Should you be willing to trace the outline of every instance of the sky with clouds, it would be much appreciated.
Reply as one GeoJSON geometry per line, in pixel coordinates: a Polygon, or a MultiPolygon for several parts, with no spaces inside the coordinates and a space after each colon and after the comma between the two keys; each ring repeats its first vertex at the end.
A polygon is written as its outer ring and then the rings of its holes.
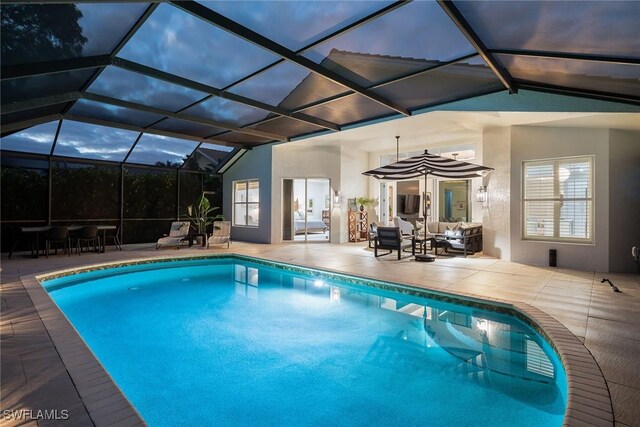
{"type": "MultiPolygon", "coordinates": [[[[637,23],[639,2],[472,1],[455,3],[489,48],[545,50],[638,57],[640,50],[640,27],[637,23]]],[[[161,3],[119,53],[120,57],[222,89],[281,58],[167,3],[161,3]]],[[[323,63],[333,50],[377,56],[389,56],[432,61],[446,61],[476,52],[435,1],[414,1],[301,53],[316,63],[323,63]]],[[[232,19],[295,51],[391,3],[387,1],[204,1],[203,5],[232,19]]],[[[176,112],[187,108],[184,114],[237,126],[249,125],[270,116],[268,112],[112,66],[105,68],[89,88],[90,92],[176,112]],[[205,102],[188,107],[201,99],[205,102]]],[[[290,62],[283,62],[262,73],[229,88],[230,92],[276,106],[297,107],[292,92],[307,104],[345,92],[345,88],[290,62]]],[[[87,41],[82,48],[82,56],[109,54],[149,6],[145,3],[84,3],[76,6],[82,13],[79,24],[87,41]]],[[[599,81],[574,77],[582,74],[640,79],[640,66],[501,56],[503,63],[516,77],[579,86],[597,85],[599,81]]],[[[122,161],[138,133],[65,120],[54,154],[95,159],[122,161]]],[[[3,103],[13,102],[37,92],[43,96],[79,89],[95,70],[74,71],[2,82],[3,103]]],[[[92,117],[145,127],[157,122],[162,116],[80,99],[74,105],[69,114],[92,117]]],[[[187,140],[177,140],[145,135],[131,156],[146,164],[179,160],[197,143],[187,140]]],[[[3,149],[49,153],[57,121],[33,127],[4,138],[1,143],[3,149]]],[[[342,123],[360,110],[367,111],[362,101],[356,105],[351,98],[311,109],[307,113],[342,123]]],[[[221,128],[175,119],[164,119],[153,128],[204,137],[223,132],[221,128]]],[[[364,79],[371,70],[361,63],[361,70],[335,68],[336,72],[357,73],[364,79]]],[[[426,100],[418,90],[414,92],[415,106],[426,100]]],[[[64,9],[59,5],[44,5],[53,14],[64,9]]],[[[430,79],[422,79],[420,89],[428,92],[430,79]]],[[[601,90],[626,91],[606,84],[601,90]]],[[[42,52],[41,60],[59,59],[42,52]]],[[[273,129],[279,122],[264,125],[273,129]]],[[[438,85],[437,72],[433,80],[438,85]]]]}

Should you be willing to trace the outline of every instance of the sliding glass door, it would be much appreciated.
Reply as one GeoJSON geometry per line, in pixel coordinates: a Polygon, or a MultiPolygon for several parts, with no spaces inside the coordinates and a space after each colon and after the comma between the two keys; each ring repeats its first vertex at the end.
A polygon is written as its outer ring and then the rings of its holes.
{"type": "Polygon", "coordinates": [[[331,203],[329,178],[301,178],[297,179],[283,179],[283,241],[310,242],[328,242],[330,230],[330,209],[331,203]]]}

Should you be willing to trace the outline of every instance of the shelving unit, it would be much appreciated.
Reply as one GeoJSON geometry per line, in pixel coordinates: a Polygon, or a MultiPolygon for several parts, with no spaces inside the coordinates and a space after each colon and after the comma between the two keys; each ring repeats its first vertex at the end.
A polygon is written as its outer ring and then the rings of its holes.
{"type": "Polygon", "coordinates": [[[364,211],[363,212],[357,211],[348,211],[348,224],[349,242],[357,242],[369,239],[368,238],[368,228],[369,230],[368,212],[364,211]]]}

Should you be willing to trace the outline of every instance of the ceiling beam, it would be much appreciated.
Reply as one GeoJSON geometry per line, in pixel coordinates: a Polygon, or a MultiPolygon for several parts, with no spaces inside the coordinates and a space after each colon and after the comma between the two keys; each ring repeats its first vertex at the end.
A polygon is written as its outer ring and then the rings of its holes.
{"type": "Polygon", "coordinates": [[[99,55],[93,56],[65,59],[49,61],[29,64],[25,64],[2,66],[0,77],[2,81],[6,80],[65,72],[75,71],[80,70],[107,66],[110,62],[110,55],[99,55]]]}
{"type": "Polygon", "coordinates": [[[60,114],[52,114],[20,121],[7,124],[3,123],[0,123],[0,133],[4,136],[6,133],[16,131],[46,123],[56,120],[60,120],[64,117],[60,114]]]}
{"type": "Polygon", "coordinates": [[[67,102],[75,101],[81,98],[82,96],[81,92],[77,91],[42,97],[34,98],[28,100],[2,105],[2,114],[8,114],[31,109],[67,102]]]}
{"type": "Polygon", "coordinates": [[[628,95],[616,94],[609,92],[604,92],[591,90],[572,88],[524,80],[516,79],[518,86],[522,89],[570,96],[574,96],[595,99],[603,101],[620,102],[635,105],[640,105],[640,97],[636,97],[628,95]]]}
{"type": "Polygon", "coordinates": [[[121,58],[114,58],[112,64],[117,67],[188,88],[257,108],[276,114],[334,131],[339,131],[340,127],[336,124],[331,122],[299,113],[292,113],[285,109],[271,106],[267,104],[248,98],[228,92],[223,91],[217,88],[182,77],[121,58]]]}
{"type": "Polygon", "coordinates": [[[438,3],[453,22],[477,51],[487,64],[493,71],[510,93],[517,93],[517,89],[514,84],[511,76],[504,68],[491,54],[489,50],[458,9],[451,0],[437,0],[438,3]]]}
{"type": "Polygon", "coordinates": [[[122,161],[122,163],[125,163],[128,159],[136,146],[144,134],[144,132],[140,132],[139,134],[130,148],[126,155],[122,161]]]}
{"type": "Polygon", "coordinates": [[[492,54],[500,54],[517,56],[536,57],[536,58],[555,59],[578,60],[599,62],[623,65],[640,65],[640,58],[608,56],[588,54],[581,54],[565,52],[534,51],[532,50],[517,50],[493,49],[489,51],[492,54]]]}
{"type": "Polygon", "coordinates": [[[151,113],[208,126],[212,126],[245,134],[258,137],[286,142],[289,140],[287,137],[253,129],[248,129],[242,128],[229,124],[188,115],[175,113],[171,111],[113,98],[88,92],[82,94],[82,98],[98,102],[139,111],[151,113]]]}
{"type": "Polygon", "coordinates": [[[177,7],[205,21],[237,36],[315,73],[322,76],[388,108],[406,116],[411,115],[408,109],[374,92],[370,91],[356,83],[312,61],[305,57],[299,55],[285,47],[226,17],[196,2],[186,1],[172,1],[171,3],[177,7]]]}
{"type": "Polygon", "coordinates": [[[54,136],[53,142],[50,151],[49,156],[52,156],[55,150],[57,143],[62,124],[64,120],[60,120],[58,123],[54,136]]]}

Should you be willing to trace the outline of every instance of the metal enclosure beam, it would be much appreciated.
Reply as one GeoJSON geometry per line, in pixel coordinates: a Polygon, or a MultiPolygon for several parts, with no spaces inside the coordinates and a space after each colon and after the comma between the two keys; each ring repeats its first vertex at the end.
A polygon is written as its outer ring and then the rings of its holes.
{"type": "Polygon", "coordinates": [[[110,55],[99,55],[97,56],[92,56],[50,61],[31,64],[25,64],[2,66],[0,77],[2,81],[7,80],[35,76],[93,68],[102,67],[109,65],[110,59],[110,55]]]}
{"type": "Polygon", "coordinates": [[[56,120],[60,120],[64,117],[60,114],[54,114],[50,115],[46,115],[41,117],[33,118],[8,124],[0,124],[0,133],[4,135],[9,132],[15,131],[42,124],[52,121],[56,120]]]}
{"type": "Polygon", "coordinates": [[[36,98],[31,99],[19,102],[15,102],[10,104],[2,105],[2,114],[8,114],[22,111],[52,105],[68,102],[75,101],[82,97],[81,93],[78,91],[71,92],[36,98]]]}
{"type": "Polygon", "coordinates": [[[82,98],[107,104],[127,108],[134,110],[139,111],[162,115],[172,118],[209,126],[214,126],[220,128],[258,137],[286,142],[289,141],[287,137],[257,130],[237,127],[229,124],[201,118],[187,115],[174,113],[170,111],[128,101],[121,100],[101,95],[90,93],[83,93],[82,98]]]}
{"type": "Polygon", "coordinates": [[[207,22],[248,41],[283,58],[288,60],[349,89],[392,110],[407,116],[411,115],[408,109],[376,93],[371,91],[348,79],[304,57],[299,55],[285,47],[226,17],[198,3],[189,1],[172,1],[171,3],[181,9],[207,22]]]}
{"type": "Polygon", "coordinates": [[[140,64],[120,58],[113,58],[112,64],[120,68],[154,78],[202,92],[211,95],[216,96],[276,114],[334,131],[339,131],[340,127],[336,124],[325,120],[298,113],[292,113],[285,109],[277,107],[248,98],[228,92],[223,91],[220,89],[169,73],[140,64]]]}
{"type": "Polygon", "coordinates": [[[500,80],[511,94],[518,92],[509,73],[495,59],[491,54],[489,50],[451,0],[437,0],[438,3],[453,22],[477,51],[500,80]]]}
{"type": "Polygon", "coordinates": [[[618,102],[636,105],[640,105],[640,97],[636,97],[629,95],[616,94],[604,92],[559,86],[524,80],[516,80],[519,87],[523,89],[556,94],[581,97],[614,102],[618,102]]]}
{"type": "Polygon", "coordinates": [[[495,49],[488,51],[492,54],[500,54],[518,56],[522,56],[540,58],[551,58],[571,60],[576,60],[600,62],[613,64],[626,65],[640,65],[640,58],[608,56],[588,54],[582,54],[566,52],[535,51],[531,50],[496,49],[495,49]]]}

